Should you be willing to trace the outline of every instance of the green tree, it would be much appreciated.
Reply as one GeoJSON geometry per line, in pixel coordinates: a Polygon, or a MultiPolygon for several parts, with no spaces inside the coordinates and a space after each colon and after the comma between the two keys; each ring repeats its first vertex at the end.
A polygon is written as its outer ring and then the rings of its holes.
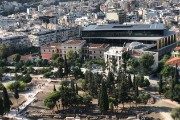
{"type": "Polygon", "coordinates": [[[106,84],[107,83],[108,92],[111,93],[113,92],[115,87],[114,84],[115,80],[114,75],[110,70],[108,73],[107,80],[106,84]]]}
{"type": "Polygon", "coordinates": [[[83,74],[80,68],[76,66],[76,67],[73,68],[72,72],[75,78],[82,77],[83,75],[83,74]]]}
{"type": "Polygon", "coordinates": [[[171,115],[174,120],[179,120],[180,118],[180,108],[174,108],[173,110],[172,108],[171,115]]]}
{"type": "Polygon", "coordinates": [[[55,104],[53,100],[49,98],[46,98],[44,102],[44,105],[50,109],[53,109],[55,105],[55,104]]]}
{"type": "Polygon", "coordinates": [[[178,65],[176,63],[175,73],[175,77],[174,75],[175,79],[175,83],[174,81],[175,85],[179,83],[179,74],[178,69],[178,65]]]}
{"type": "Polygon", "coordinates": [[[50,78],[50,77],[52,74],[52,72],[46,72],[43,76],[46,78],[50,78]]]}
{"type": "Polygon", "coordinates": [[[180,102],[180,91],[179,93],[180,89],[180,84],[176,84],[174,87],[173,96],[173,100],[180,102]]]}
{"type": "Polygon", "coordinates": [[[66,57],[65,55],[64,60],[64,73],[67,77],[69,73],[69,69],[66,57]]]}
{"type": "Polygon", "coordinates": [[[131,75],[129,74],[128,73],[127,83],[127,87],[129,90],[129,92],[132,87],[133,89],[133,84],[131,79],[131,75]]]}
{"type": "Polygon", "coordinates": [[[123,52],[122,56],[123,62],[123,67],[126,72],[127,66],[127,61],[129,60],[130,56],[131,55],[127,52],[123,52]]]}
{"type": "Polygon", "coordinates": [[[8,92],[7,91],[5,87],[3,89],[3,100],[4,112],[7,113],[10,111],[11,104],[12,104],[9,98],[8,92]]]}
{"type": "Polygon", "coordinates": [[[54,86],[53,90],[55,93],[56,90],[55,83],[54,86]]]}
{"type": "Polygon", "coordinates": [[[73,59],[77,59],[74,57],[76,57],[75,52],[72,51],[74,50],[68,50],[66,53],[67,60],[73,59]]]}
{"type": "Polygon", "coordinates": [[[55,74],[56,77],[61,78],[64,76],[63,70],[61,64],[58,68],[57,72],[55,74]]]}
{"type": "Polygon", "coordinates": [[[8,45],[3,45],[5,44],[1,45],[0,46],[0,58],[5,58],[9,56],[12,52],[12,50],[10,46],[8,45]]]}
{"type": "Polygon", "coordinates": [[[137,59],[131,59],[129,60],[128,61],[128,66],[130,66],[130,71],[131,69],[133,73],[140,71],[139,70],[139,63],[137,59]]]}
{"type": "Polygon", "coordinates": [[[20,54],[16,54],[14,58],[14,59],[15,62],[19,62],[21,58],[21,55],[20,54]]]}
{"type": "Polygon", "coordinates": [[[112,113],[114,109],[114,105],[111,101],[109,107],[110,105],[110,110],[112,113]]]}
{"type": "Polygon", "coordinates": [[[30,83],[32,79],[32,77],[28,74],[27,74],[22,78],[23,82],[28,83],[30,83]]]}
{"type": "Polygon", "coordinates": [[[53,53],[51,58],[52,60],[56,60],[59,56],[58,54],[54,53],[53,53]]]}
{"type": "Polygon", "coordinates": [[[123,72],[122,77],[122,81],[119,81],[118,79],[118,94],[119,102],[123,104],[123,108],[124,108],[124,104],[127,100],[128,92],[127,94],[128,89],[126,85],[126,80],[127,82],[125,74],[123,72]]]}
{"type": "Polygon", "coordinates": [[[109,108],[109,104],[108,100],[107,89],[103,80],[102,81],[101,86],[99,94],[98,105],[99,103],[99,108],[102,114],[104,114],[106,111],[107,113],[107,111],[109,108]]]}
{"type": "Polygon", "coordinates": [[[17,87],[14,92],[14,97],[17,101],[17,105],[18,105],[19,93],[17,87]]]}
{"type": "Polygon", "coordinates": [[[144,74],[148,74],[152,71],[151,68],[151,67],[154,63],[154,59],[153,55],[149,54],[144,54],[140,57],[139,61],[142,71],[144,74]]]}
{"type": "Polygon", "coordinates": [[[3,116],[4,114],[4,108],[3,104],[4,102],[2,98],[0,96],[0,115],[3,116]]]}
{"type": "Polygon", "coordinates": [[[163,77],[167,77],[173,74],[175,70],[174,69],[173,67],[166,64],[165,66],[164,64],[163,70],[162,68],[161,73],[163,77]]]}
{"type": "Polygon", "coordinates": [[[163,92],[163,86],[162,75],[160,73],[159,78],[159,94],[161,95],[163,92]]]}
{"type": "Polygon", "coordinates": [[[79,91],[77,83],[76,84],[76,95],[78,95],[78,91],[79,91]]]}

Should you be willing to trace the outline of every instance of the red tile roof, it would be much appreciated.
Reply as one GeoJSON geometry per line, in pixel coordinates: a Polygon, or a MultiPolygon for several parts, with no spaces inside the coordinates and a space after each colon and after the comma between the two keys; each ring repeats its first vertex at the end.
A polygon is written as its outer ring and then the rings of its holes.
{"type": "Polygon", "coordinates": [[[84,42],[86,40],[69,40],[64,42],[66,44],[80,44],[84,42]]]}
{"type": "Polygon", "coordinates": [[[179,67],[180,65],[180,57],[175,57],[170,59],[165,63],[173,66],[175,66],[177,64],[179,67]]]}
{"type": "Polygon", "coordinates": [[[43,60],[44,59],[50,59],[52,56],[52,54],[41,54],[43,60]]]}
{"type": "Polygon", "coordinates": [[[174,49],[176,51],[180,51],[180,46],[179,46],[174,49]]]}
{"type": "Polygon", "coordinates": [[[31,53],[30,55],[27,55],[21,56],[21,60],[26,60],[31,58],[32,57],[31,53]]]}

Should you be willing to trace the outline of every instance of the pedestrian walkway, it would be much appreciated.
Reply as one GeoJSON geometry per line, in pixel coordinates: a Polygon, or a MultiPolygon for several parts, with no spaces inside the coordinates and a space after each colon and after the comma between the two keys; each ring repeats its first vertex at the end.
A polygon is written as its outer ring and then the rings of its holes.
{"type": "Polygon", "coordinates": [[[21,116],[21,114],[16,114],[19,113],[20,113],[29,105],[35,100],[36,100],[36,95],[40,92],[44,90],[42,89],[45,89],[47,85],[51,82],[51,80],[47,80],[47,82],[45,82],[45,85],[41,87],[38,87],[38,88],[28,92],[29,93],[25,93],[25,97],[27,101],[20,106],[19,107],[19,111],[16,109],[9,110],[11,111],[8,113],[8,117],[10,118],[14,118],[20,120],[22,119],[25,120],[24,116],[21,116]]]}

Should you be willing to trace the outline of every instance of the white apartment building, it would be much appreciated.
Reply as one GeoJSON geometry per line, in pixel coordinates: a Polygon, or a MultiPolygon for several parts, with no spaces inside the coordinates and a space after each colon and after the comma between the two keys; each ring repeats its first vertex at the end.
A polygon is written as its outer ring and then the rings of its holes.
{"type": "Polygon", "coordinates": [[[146,51],[143,50],[148,46],[145,46],[144,44],[137,42],[133,42],[128,45],[129,46],[123,47],[110,47],[108,51],[104,52],[104,55],[105,63],[107,63],[109,67],[109,70],[111,70],[112,63],[111,65],[112,58],[116,59],[117,61],[117,71],[119,67],[123,64],[122,60],[122,56],[123,52],[128,51],[130,53],[131,57],[138,59],[144,54],[152,54],[154,58],[154,63],[151,67],[153,71],[154,70],[157,69],[158,65],[158,52],[146,51]]]}
{"type": "Polygon", "coordinates": [[[109,69],[110,70],[111,70],[111,66],[112,66],[111,62],[113,58],[117,60],[116,65],[117,63],[117,68],[119,68],[122,64],[122,54],[124,50],[127,50],[123,47],[110,47],[108,51],[104,52],[104,59],[106,64],[107,62],[109,69]]]}
{"type": "Polygon", "coordinates": [[[40,47],[41,46],[52,42],[56,41],[57,38],[55,37],[57,37],[56,32],[56,30],[52,30],[42,29],[34,29],[36,30],[32,31],[32,33],[28,36],[32,44],[32,46],[40,47]]]}
{"type": "Polygon", "coordinates": [[[16,49],[27,48],[32,46],[32,45],[28,37],[25,33],[21,32],[2,32],[4,33],[0,33],[0,44],[10,45],[12,47],[16,49]]]}
{"type": "Polygon", "coordinates": [[[78,52],[82,50],[82,47],[86,44],[86,40],[67,40],[69,41],[65,41],[65,42],[61,44],[61,49],[63,57],[65,54],[66,56],[66,52],[69,50],[71,50],[75,52],[76,50],[78,52]]]}

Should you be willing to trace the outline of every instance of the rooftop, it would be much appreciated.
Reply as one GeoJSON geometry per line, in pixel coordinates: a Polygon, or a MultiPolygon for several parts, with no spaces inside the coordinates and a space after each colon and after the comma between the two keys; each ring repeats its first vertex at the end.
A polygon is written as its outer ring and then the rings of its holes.
{"type": "Polygon", "coordinates": [[[164,24],[133,24],[131,25],[127,24],[129,25],[119,24],[109,24],[105,25],[89,25],[88,27],[84,28],[83,32],[84,31],[91,31],[106,30],[165,30],[166,28],[164,24]]]}
{"type": "Polygon", "coordinates": [[[180,51],[180,46],[179,46],[174,49],[176,51],[180,51]]]}
{"type": "Polygon", "coordinates": [[[52,56],[52,54],[47,54],[49,53],[45,54],[41,54],[43,60],[44,59],[48,59],[49,60],[52,56]]]}
{"type": "Polygon", "coordinates": [[[85,42],[85,40],[67,40],[69,41],[65,41],[64,44],[80,44],[85,42]]]}
{"type": "Polygon", "coordinates": [[[177,64],[179,67],[180,65],[180,57],[176,57],[169,59],[166,63],[166,64],[174,66],[177,64]]]}
{"type": "Polygon", "coordinates": [[[108,44],[99,44],[89,43],[85,45],[85,47],[94,48],[106,48],[110,45],[108,44]]]}
{"type": "Polygon", "coordinates": [[[61,46],[61,43],[51,42],[53,43],[51,43],[41,46],[41,48],[48,48],[52,47],[52,48],[61,46]]]}

